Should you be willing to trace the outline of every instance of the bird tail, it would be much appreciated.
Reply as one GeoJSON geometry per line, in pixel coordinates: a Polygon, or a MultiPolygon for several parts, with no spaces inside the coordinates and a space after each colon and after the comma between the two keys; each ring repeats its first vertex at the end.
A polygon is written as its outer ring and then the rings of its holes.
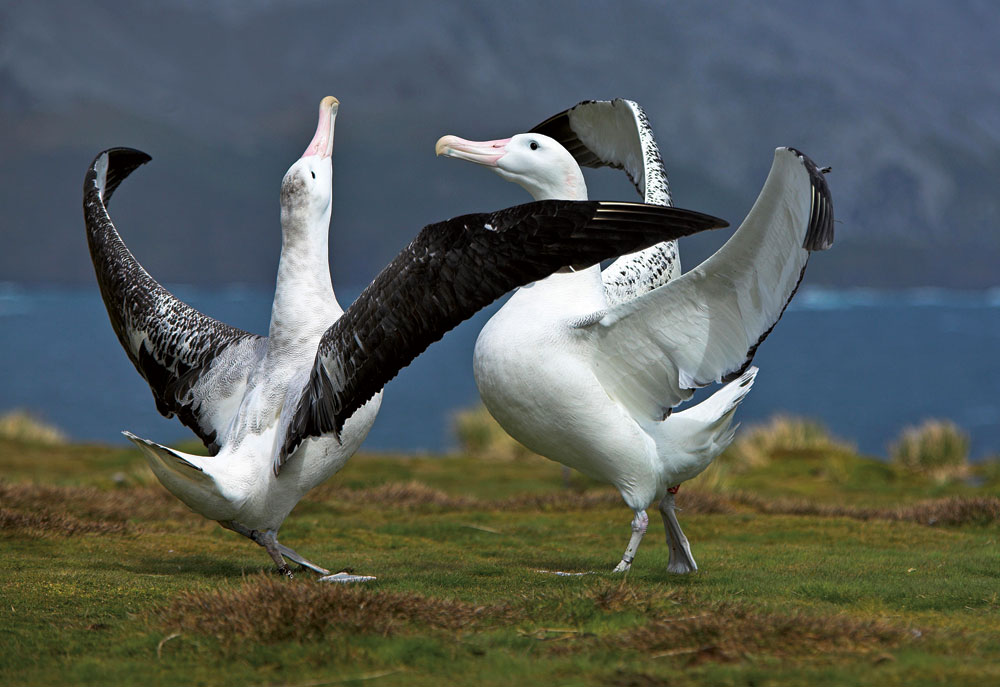
{"type": "Polygon", "coordinates": [[[737,408],[750,391],[759,369],[752,365],[742,375],[724,386],[708,398],[692,407],[673,414],[665,424],[673,423],[677,424],[688,423],[687,431],[683,433],[687,450],[694,456],[702,456],[704,461],[703,469],[733,441],[738,424],[733,424],[733,417],[737,408]]]}
{"type": "Polygon", "coordinates": [[[164,487],[193,510],[211,519],[220,520],[230,519],[233,509],[233,502],[221,493],[216,479],[206,470],[205,457],[188,454],[166,447],[125,431],[121,433],[141,450],[154,473],[164,487]]]}

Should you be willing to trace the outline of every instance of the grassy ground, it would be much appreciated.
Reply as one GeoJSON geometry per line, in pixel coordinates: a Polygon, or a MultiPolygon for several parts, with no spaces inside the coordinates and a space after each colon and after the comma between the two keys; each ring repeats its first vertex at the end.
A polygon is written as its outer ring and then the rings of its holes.
{"type": "Polygon", "coordinates": [[[133,450],[0,438],[0,681],[12,685],[210,684],[215,685],[663,685],[873,685],[1000,684],[1000,503],[995,469],[977,480],[933,480],[856,456],[842,445],[807,443],[797,448],[770,447],[767,460],[721,461],[719,470],[685,486],[677,498],[700,571],[685,577],[666,573],[667,551],[656,516],[628,576],[610,574],[626,544],[631,516],[614,492],[576,476],[567,488],[559,466],[536,458],[360,456],[301,503],[283,527],[281,540],[321,564],[379,576],[377,582],[362,586],[320,585],[306,572],[289,581],[273,574],[263,549],[190,513],[160,487],[133,450]],[[538,570],[597,572],[562,578],[538,570]]]}

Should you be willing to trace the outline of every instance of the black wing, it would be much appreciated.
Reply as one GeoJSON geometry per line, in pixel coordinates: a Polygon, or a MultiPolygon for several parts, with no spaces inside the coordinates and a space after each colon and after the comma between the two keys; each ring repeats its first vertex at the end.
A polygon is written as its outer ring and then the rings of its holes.
{"type": "Polygon", "coordinates": [[[287,429],[285,441],[273,467],[276,473],[299,444],[307,437],[339,432],[345,421],[423,350],[449,330],[513,288],[545,277],[565,265],[590,265],[619,254],[704,230],[728,226],[725,221],[697,212],[632,203],[548,200],[513,207],[490,214],[471,214],[428,226],[385,268],[322,338],[311,377],[287,429]]]}
{"type": "Polygon", "coordinates": [[[197,311],[176,298],[159,284],[144,270],[124,244],[108,214],[107,205],[115,189],[134,170],[151,159],[146,153],[128,148],[113,148],[100,153],[87,171],[84,184],[83,207],[89,247],[99,286],[114,331],[133,364],[150,386],[159,412],[168,418],[175,415],[201,439],[214,455],[218,450],[217,434],[228,426],[233,415],[232,400],[242,396],[251,362],[260,356],[264,339],[220,322],[197,311]]]}

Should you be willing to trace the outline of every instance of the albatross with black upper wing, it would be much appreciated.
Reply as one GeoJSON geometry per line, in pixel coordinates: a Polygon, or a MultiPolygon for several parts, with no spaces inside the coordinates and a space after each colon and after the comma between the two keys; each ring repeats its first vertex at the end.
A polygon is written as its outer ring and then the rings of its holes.
{"type": "MultiPolygon", "coordinates": [[[[501,426],[529,449],[616,486],[633,514],[631,539],[615,571],[629,570],[648,525],[646,509],[657,500],[670,546],[669,571],[683,573],[698,569],[676,517],[673,496],[680,483],[698,475],[734,439],[733,414],[752,386],[758,369],[750,366],[757,347],[772,330],[799,285],[811,251],[827,249],[833,242],[832,200],[821,170],[807,157],[793,148],[779,148],[759,197],[741,226],[721,249],[692,271],[677,277],[676,248],[667,243],[618,260],[602,274],[599,266],[556,274],[516,292],[482,329],[474,350],[474,372],[482,401],[501,426]],[[698,405],[674,412],[699,387],[718,381],[727,384],[698,405]]],[[[587,188],[579,165],[623,167],[646,199],[669,204],[665,174],[642,111],[630,101],[587,102],[547,120],[530,132],[482,143],[445,135],[436,143],[436,154],[475,162],[524,187],[536,199],[587,199],[587,188]]]]}
{"type": "Polygon", "coordinates": [[[345,312],[333,292],[328,263],[328,238],[332,199],[332,152],[337,101],[330,96],[321,102],[317,131],[302,157],[291,166],[280,185],[282,244],[268,336],[263,337],[226,325],[184,304],[155,281],[131,255],[108,214],[108,204],[119,183],[151,157],[132,148],[112,148],[97,155],[84,181],[84,210],[88,241],[100,289],[113,327],[130,360],[149,384],[158,410],[167,417],[176,416],[203,440],[211,456],[190,455],[126,433],[145,455],[161,483],[190,508],[263,546],[282,572],[290,573],[285,558],[338,582],[372,578],[341,573],[334,575],[277,541],[278,528],[305,493],[339,470],[366,437],[378,410],[382,386],[432,342],[507,291],[570,264],[589,264],[667,239],[725,225],[723,221],[698,213],[630,203],[546,201],[526,204],[491,213],[467,215],[425,227],[345,312]]]}

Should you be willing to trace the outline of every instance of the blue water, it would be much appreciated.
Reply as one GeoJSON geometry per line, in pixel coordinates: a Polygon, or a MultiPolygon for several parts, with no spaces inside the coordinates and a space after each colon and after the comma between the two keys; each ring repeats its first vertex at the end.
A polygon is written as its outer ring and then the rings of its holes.
{"type": "MultiPolygon", "coordinates": [[[[928,418],[950,418],[971,434],[973,458],[1000,452],[1000,291],[965,292],[925,289],[892,292],[806,289],[798,295],[754,360],[761,370],[754,388],[738,414],[744,425],[764,421],[777,412],[816,418],[867,453],[882,456],[903,427],[928,418]]],[[[119,442],[122,428],[165,443],[191,435],[179,422],[158,416],[148,388],[131,366],[113,334],[97,290],[35,289],[0,283],[0,411],[23,407],[65,430],[73,439],[119,442]]],[[[477,333],[496,305],[446,335],[387,385],[380,414],[365,445],[369,450],[439,451],[455,446],[451,426],[453,412],[478,402],[471,370],[471,355],[477,333]]],[[[230,288],[211,290],[172,286],[173,293],[203,312],[252,332],[267,332],[271,293],[262,289],[230,288]]],[[[348,304],[357,293],[344,293],[341,301],[348,304]]]]}

